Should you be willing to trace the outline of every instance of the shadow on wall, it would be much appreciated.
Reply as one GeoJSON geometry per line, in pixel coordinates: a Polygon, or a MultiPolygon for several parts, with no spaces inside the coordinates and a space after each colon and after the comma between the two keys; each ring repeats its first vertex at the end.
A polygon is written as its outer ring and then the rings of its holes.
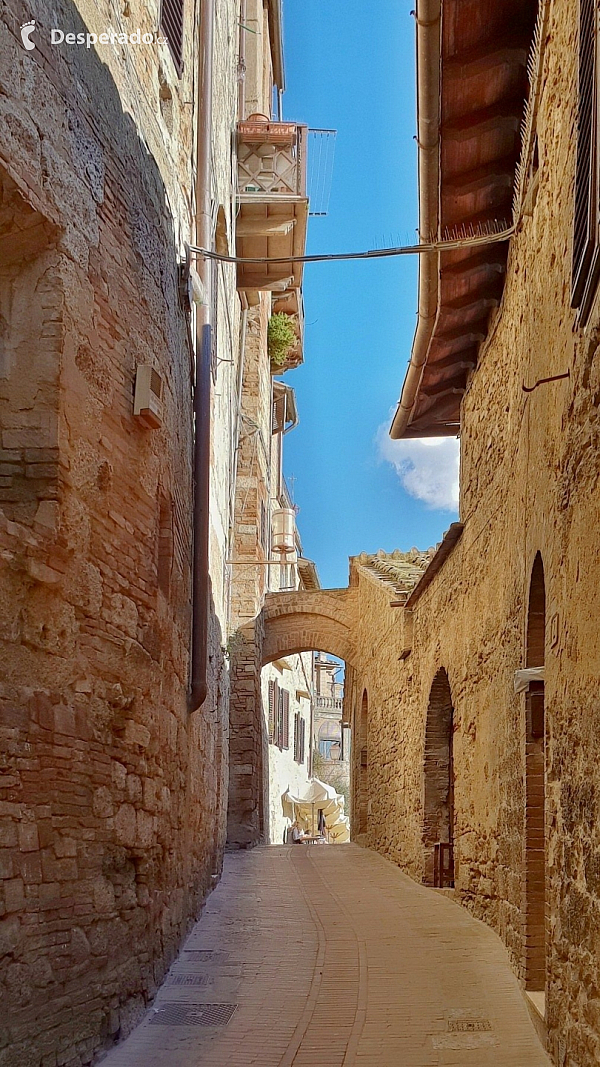
{"type": "Polygon", "coordinates": [[[0,523],[12,563],[0,571],[1,594],[14,609],[14,622],[0,634],[0,725],[6,737],[13,802],[4,817],[6,914],[2,923],[2,991],[7,1011],[11,1062],[36,1062],[37,1049],[81,1065],[129,1031],[143,1013],[198,911],[220,864],[227,755],[222,744],[228,694],[219,625],[211,605],[210,698],[200,713],[190,718],[186,706],[190,603],[191,439],[190,360],[177,290],[177,247],[164,184],[108,70],[93,49],[49,46],[51,24],[86,31],[76,7],[64,2],[53,8],[36,7],[37,50],[25,54],[13,13],[2,41],[8,56],[1,69],[2,148],[13,185],[30,186],[38,215],[54,219],[51,243],[34,242],[1,279],[4,327],[14,339],[10,377],[35,373],[46,419],[15,424],[16,395],[5,381],[0,392],[3,444],[11,446],[14,481],[2,488],[3,507],[18,523],[16,530],[0,523]],[[157,363],[165,384],[165,430],[141,431],[132,418],[133,380],[137,363],[157,363]],[[25,324],[5,296],[33,273],[46,280],[52,327],[44,353],[35,343],[36,309],[25,324]],[[163,536],[160,583],[157,577],[162,497],[172,502],[173,533],[170,581],[166,580],[163,536]],[[47,449],[36,480],[20,468],[47,449]]]}

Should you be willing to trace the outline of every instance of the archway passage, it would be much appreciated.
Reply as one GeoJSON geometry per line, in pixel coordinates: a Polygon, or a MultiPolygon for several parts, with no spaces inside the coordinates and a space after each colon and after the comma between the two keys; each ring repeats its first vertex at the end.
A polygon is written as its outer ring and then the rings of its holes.
{"type": "Polygon", "coordinates": [[[454,884],[453,840],[454,828],[453,706],[447,672],[440,668],[435,677],[431,688],[427,716],[424,756],[424,815],[423,819],[424,881],[426,885],[450,886],[454,884]]]}
{"type": "MultiPolygon", "coordinates": [[[[545,702],[543,681],[530,682],[526,698],[525,737],[525,832],[523,930],[523,977],[527,991],[545,991],[546,971],[546,856],[545,833],[545,702]]],[[[544,572],[542,558],[538,552],[533,565],[529,595],[526,642],[526,667],[543,667],[545,663],[545,625],[546,603],[544,572]]]]}

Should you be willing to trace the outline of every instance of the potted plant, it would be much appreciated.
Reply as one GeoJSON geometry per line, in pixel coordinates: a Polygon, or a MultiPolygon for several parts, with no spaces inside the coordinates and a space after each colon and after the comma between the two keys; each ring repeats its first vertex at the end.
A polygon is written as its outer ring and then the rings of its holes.
{"type": "Polygon", "coordinates": [[[284,370],[289,352],[298,343],[292,317],[282,312],[275,312],[268,321],[268,353],[273,373],[279,373],[284,370]]]}

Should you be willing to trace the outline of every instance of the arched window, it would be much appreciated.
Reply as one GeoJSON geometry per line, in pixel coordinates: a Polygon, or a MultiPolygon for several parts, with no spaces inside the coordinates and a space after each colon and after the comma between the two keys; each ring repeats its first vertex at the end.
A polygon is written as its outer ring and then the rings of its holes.
{"type": "Polygon", "coordinates": [[[441,885],[450,886],[454,884],[453,852],[454,816],[453,718],[453,707],[448,677],[445,669],[439,669],[431,686],[427,717],[424,753],[424,806],[423,815],[424,883],[428,885],[441,885]]]}

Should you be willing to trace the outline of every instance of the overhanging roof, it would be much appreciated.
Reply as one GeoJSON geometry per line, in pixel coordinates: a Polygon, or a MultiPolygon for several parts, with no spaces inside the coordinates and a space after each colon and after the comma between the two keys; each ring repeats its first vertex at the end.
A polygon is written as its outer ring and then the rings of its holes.
{"type": "Polygon", "coordinates": [[[274,85],[281,91],[285,91],[285,78],[283,44],[283,25],[281,0],[269,0],[268,4],[269,16],[269,32],[273,69],[273,77],[274,85]]]}
{"type": "MultiPolygon", "coordinates": [[[[422,155],[432,147],[420,145],[419,175],[421,214],[421,239],[453,237],[511,222],[516,166],[520,153],[520,132],[528,91],[526,68],[538,4],[535,0],[441,0],[441,29],[431,33],[431,20],[426,18],[433,0],[420,0],[417,13],[417,35],[427,41],[427,54],[421,46],[418,97],[420,123],[431,104],[431,84],[440,76],[437,116],[428,115],[430,126],[440,131],[436,147],[438,181],[431,174],[431,158],[422,166],[422,155]],[[436,232],[424,233],[423,215],[437,222],[436,232]],[[424,175],[430,186],[424,188],[424,175]]],[[[474,250],[466,248],[426,258],[420,263],[419,294],[420,316],[427,287],[437,293],[427,323],[420,322],[392,436],[407,438],[456,435],[459,429],[460,404],[469,371],[476,367],[479,347],[487,334],[490,312],[501,300],[509,244],[505,242],[474,250]]]]}
{"type": "Polygon", "coordinates": [[[321,588],[316,565],[312,560],[299,556],[297,562],[298,569],[302,584],[303,590],[317,590],[321,588]]]}

